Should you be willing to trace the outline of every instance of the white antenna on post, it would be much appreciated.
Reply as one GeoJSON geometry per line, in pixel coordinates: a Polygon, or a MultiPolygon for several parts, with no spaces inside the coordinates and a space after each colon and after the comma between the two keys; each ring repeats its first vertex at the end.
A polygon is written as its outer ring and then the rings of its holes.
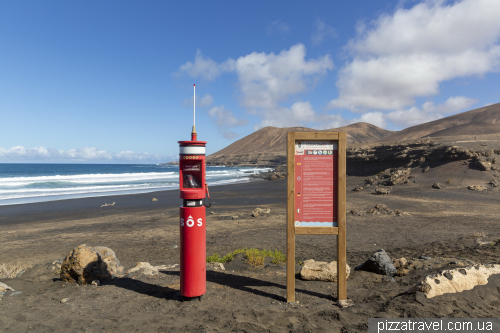
{"type": "Polygon", "coordinates": [[[195,125],[195,106],[196,102],[195,95],[195,84],[193,84],[194,93],[193,98],[193,120],[192,135],[192,141],[197,141],[197,135],[195,125]]]}

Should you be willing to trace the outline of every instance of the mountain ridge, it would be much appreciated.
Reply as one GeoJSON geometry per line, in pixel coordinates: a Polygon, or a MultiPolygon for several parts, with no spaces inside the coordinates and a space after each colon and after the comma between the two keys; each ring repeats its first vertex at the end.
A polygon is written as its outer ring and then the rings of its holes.
{"type": "Polygon", "coordinates": [[[279,128],[270,126],[261,129],[240,139],[226,147],[212,154],[207,157],[207,165],[232,165],[249,166],[264,165],[273,166],[286,163],[286,133],[291,131],[298,132],[345,132],[347,137],[347,144],[351,146],[380,145],[388,145],[430,137],[451,137],[467,135],[480,135],[500,133],[500,103],[491,105],[450,116],[422,124],[412,126],[397,132],[386,130],[371,124],[361,122],[342,127],[323,130],[319,130],[303,127],[295,127],[279,128]]]}
{"type": "Polygon", "coordinates": [[[468,135],[491,134],[500,133],[500,103],[494,104],[471,110],[460,113],[429,122],[409,127],[377,140],[375,142],[398,142],[417,139],[425,137],[468,135]]]}

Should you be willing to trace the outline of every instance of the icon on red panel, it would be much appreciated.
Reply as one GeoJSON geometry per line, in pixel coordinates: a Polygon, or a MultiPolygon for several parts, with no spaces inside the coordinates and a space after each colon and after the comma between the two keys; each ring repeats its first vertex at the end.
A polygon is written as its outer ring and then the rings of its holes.
{"type": "Polygon", "coordinates": [[[297,180],[300,181],[301,179],[300,175],[299,177],[298,175],[297,180]]]}
{"type": "Polygon", "coordinates": [[[190,174],[186,174],[188,175],[184,175],[184,188],[201,188],[201,185],[197,179],[197,178],[190,174]]]}
{"type": "Polygon", "coordinates": [[[299,193],[301,192],[297,193],[297,197],[298,196],[302,195],[299,193]]]}

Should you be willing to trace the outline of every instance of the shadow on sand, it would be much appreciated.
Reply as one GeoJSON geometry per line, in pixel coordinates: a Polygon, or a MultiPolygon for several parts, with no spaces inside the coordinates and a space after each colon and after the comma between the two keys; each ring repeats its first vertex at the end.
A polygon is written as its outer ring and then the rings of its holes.
{"type": "MultiPolygon", "coordinates": [[[[250,277],[214,271],[207,271],[207,282],[210,282],[256,295],[284,302],[286,302],[286,298],[282,296],[261,290],[264,287],[273,287],[281,289],[286,293],[286,285],[276,283],[250,277]]],[[[182,301],[182,297],[179,290],[156,285],[126,277],[122,278],[116,278],[105,284],[112,285],[146,295],[164,299],[182,301]]],[[[334,302],[337,300],[334,296],[296,288],[296,293],[302,293],[311,296],[325,299],[334,302]]],[[[161,271],[159,273],[180,276],[180,271],[161,271]]]]}

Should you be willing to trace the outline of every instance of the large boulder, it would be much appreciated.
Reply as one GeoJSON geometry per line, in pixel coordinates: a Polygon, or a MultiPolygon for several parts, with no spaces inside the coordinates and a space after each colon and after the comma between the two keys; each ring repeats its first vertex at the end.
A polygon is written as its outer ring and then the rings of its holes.
{"type": "Polygon", "coordinates": [[[449,270],[445,270],[435,275],[429,275],[408,290],[409,293],[420,291],[428,298],[433,298],[433,297],[449,293],[455,293],[473,289],[477,285],[487,285],[489,276],[496,274],[500,274],[500,265],[481,265],[483,264],[471,267],[449,270]]]}
{"type": "Polygon", "coordinates": [[[84,244],[82,244],[71,251],[62,263],[61,268],[60,278],[64,281],[81,284],[90,284],[95,280],[103,281],[112,279],[112,275],[107,266],[106,262],[103,261],[99,252],[91,246],[84,244]]]}
{"type": "MultiPolygon", "coordinates": [[[[337,262],[333,261],[329,263],[325,262],[317,262],[312,259],[304,261],[304,265],[300,271],[300,275],[302,279],[312,281],[318,281],[337,282],[337,262]]],[[[346,278],[348,278],[350,274],[350,268],[348,264],[346,264],[346,278]]]]}
{"type": "Polygon", "coordinates": [[[120,263],[115,253],[112,249],[105,247],[99,246],[94,247],[94,249],[98,252],[101,257],[102,261],[106,264],[107,268],[107,269],[111,274],[112,277],[119,276],[123,276],[124,272],[124,268],[120,263]]]}
{"type": "Polygon", "coordinates": [[[356,267],[355,270],[362,270],[384,275],[393,276],[397,273],[397,271],[391,259],[386,252],[382,248],[375,253],[367,260],[362,264],[356,267]]]}

